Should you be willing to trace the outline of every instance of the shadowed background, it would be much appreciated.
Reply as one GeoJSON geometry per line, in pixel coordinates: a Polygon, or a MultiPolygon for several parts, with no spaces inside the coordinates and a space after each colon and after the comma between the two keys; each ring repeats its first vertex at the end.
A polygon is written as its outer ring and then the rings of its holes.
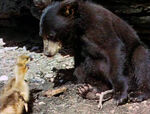
{"type": "MultiPolygon", "coordinates": [[[[42,47],[42,39],[38,37],[39,27],[39,19],[43,8],[44,8],[53,1],[62,1],[60,0],[13,0],[15,1],[9,0],[0,0],[0,37],[4,38],[4,41],[12,45],[16,43],[21,41],[22,42],[18,44],[21,45],[26,45],[30,43],[33,45],[37,45],[42,47]]],[[[149,0],[89,0],[95,2],[102,5],[128,22],[136,30],[142,41],[144,41],[149,47],[150,45],[150,4],[149,0]]],[[[29,48],[32,46],[26,46],[29,48]]]]}

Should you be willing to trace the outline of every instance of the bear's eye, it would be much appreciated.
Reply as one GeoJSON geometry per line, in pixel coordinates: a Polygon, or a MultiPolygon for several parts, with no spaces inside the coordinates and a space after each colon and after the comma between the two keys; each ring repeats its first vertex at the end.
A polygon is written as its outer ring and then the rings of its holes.
{"type": "Polygon", "coordinates": [[[67,10],[66,8],[65,15],[68,16],[73,16],[74,14],[74,9],[68,8],[67,10]]]}
{"type": "Polygon", "coordinates": [[[77,17],[75,16],[79,14],[78,13],[79,4],[78,0],[73,1],[75,2],[66,3],[62,5],[59,11],[59,14],[62,16],[74,18],[77,17]]]}
{"type": "Polygon", "coordinates": [[[71,6],[68,6],[64,7],[61,11],[63,16],[68,17],[69,16],[73,16],[74,14],[74,10],[75,9],[71,8],[71,6]]]}
{"type": "Polygon", "coordinates": [[[48,35],[47,36],[47,40],[55,40],[55,34],[51,33],[48,35]]]}
{"type": "Polygon", "coordinates": [[[46,37],[47,40],[51,40],[51,38],[48,34],[46,37]]]}
{"type": "Polygon", "coordinates": [[[55,34],[54,33],[50,33],[49,36],[50,37],[55,37],[55,34]]]}
{"type": "Polygon", "coordinates": [[[66,9],[65,14],[65,16],[68,16],[72,14],[72,11],[70,9],[66,9]]]}

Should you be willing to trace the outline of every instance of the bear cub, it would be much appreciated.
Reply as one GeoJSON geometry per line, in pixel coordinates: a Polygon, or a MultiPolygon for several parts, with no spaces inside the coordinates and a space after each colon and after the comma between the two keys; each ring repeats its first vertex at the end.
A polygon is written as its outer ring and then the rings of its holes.
{"type": "Polygon", "coordinates": [[[129,100],[135,102],[142,101],[150,97],[150,61],[148,49],[145,46],[140,40],[138,36],[131,26],[114,14],[105,8],[99,5],[92,3],[88,1],[78,0],[67,0],[60,2],[54,2],[45,9],[42,14],[40,21],[40,30],[39,34],[43,37],[44,47],[44,54],[48,56],[53,56],[64,46],[69,46],[74,50],[75,69],[74,74],[77,78],[79,83],[83,83],[88,76],[95,76],[104,77],[112,86],[114,93],[114,98],[117,104],[123,104],[129,100]]]}

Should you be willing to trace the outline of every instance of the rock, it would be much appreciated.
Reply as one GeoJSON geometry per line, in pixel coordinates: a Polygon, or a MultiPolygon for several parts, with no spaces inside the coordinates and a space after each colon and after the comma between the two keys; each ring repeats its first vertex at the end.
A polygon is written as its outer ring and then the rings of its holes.
{"type": "Polygon", "coordinates": [[[44,84],[45,80],[39,77],[34,77],[34,78],[30,80],[30,82],[35,83],[39,83],[44,84]]]}
{"type": "Polygon", "coordinates": [[[54,82],[55,79],[54,78],[50,78],[50,81],[53,82],[54,82]]]}
{"type": "Polygon", "coordinates": [[[0,46],[2,46],[6,44],[4,43],[2,38],[0,38],[0,46]]]}
{"type": "Polygon", "coordinates": [[[133,106],[129,106],[128,110],[129,108],[129,110],[133,110],[133,106]]]}
{"type": "Polygon", "coordinates": [[[60,83],[63,83],[64,80],[60,79],[62,80],[59,80],[60,83]]]}
{"type": "Polygon", "coordinates": [[[8,76],[4,75],[3,75],[1,76],[0,77],[0,81],[7,81],[8,80],[8,76]]]}
{"type": "Polygon", "coordinates": [[[26,51],[27,50],[25,46],[23,46],[23,50],[26,51]]]}
{"type": "Polygon", "coordinates": [[[38,46],[34,46],[29,50],[31,51],[35,51],[40,49],[40,47],[38,46]]]}
{"type": "Polygon", "coordinates": [[[46,103],[42,102],[39,102],[39,105],[44,105],[46,103]]]}
{"type": "Polygon", "coordinates": [[[51,78],[55,76],[51,73],[52,74],[47,74],[43,77],[47,78],[51,78]]]}
{"type": "Polygon", "coordinates": [[[113,114],[115,113],[115,110],[113,110],[109,111],[113,114]]]}

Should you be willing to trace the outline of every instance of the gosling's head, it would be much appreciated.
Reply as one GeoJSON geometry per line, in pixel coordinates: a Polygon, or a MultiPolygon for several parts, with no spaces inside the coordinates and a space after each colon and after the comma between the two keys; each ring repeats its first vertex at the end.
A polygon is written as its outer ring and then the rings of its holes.
{"type": "Polygon", "coordinates": [[[17,64],[27,65],[29,62],[30,61],[33,59],[29,56],[25,55],[22,55],[18,57],[17,60],[17,64]]]}

